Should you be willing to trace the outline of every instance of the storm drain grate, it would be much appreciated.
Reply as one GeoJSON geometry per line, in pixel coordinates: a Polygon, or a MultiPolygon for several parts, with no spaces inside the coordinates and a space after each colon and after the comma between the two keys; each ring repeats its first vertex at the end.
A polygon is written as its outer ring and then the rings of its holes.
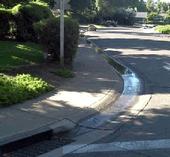
{"type": "Polygon", "coordinates": [[[3,154],[3,157],[36,157],[42,154],[46,153],[55,149],[63,146],[67,144],[69,144],[74,141],[70,139],[66,139],[60,138],[56,136],[52,137],[51,139],[39,142],[23,148],[17,150],[12,152],[3,154]]]}

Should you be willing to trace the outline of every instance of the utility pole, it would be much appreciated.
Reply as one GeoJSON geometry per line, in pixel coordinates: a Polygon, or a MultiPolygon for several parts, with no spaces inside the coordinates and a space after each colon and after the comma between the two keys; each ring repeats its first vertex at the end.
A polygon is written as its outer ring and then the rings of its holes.
{"type": "Polygon", "coordinates": [[[64,0],[60,0],[60,65],[63,66],[64,66],[64,0]]]}

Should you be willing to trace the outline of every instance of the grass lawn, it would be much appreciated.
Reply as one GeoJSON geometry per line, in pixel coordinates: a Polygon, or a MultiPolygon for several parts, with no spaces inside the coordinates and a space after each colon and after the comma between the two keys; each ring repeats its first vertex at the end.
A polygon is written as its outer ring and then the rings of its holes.
{"type": "Polygon", "coordinates": [[[32,64],[41,63],[43,60],[43,53],[42,48],[40,45],[32,43],[25,43],[10,41],[0,41],[0,70],[6,70],[11,67],[16,67],[22,65],[28,65],[32,64]]]}
{"type": "Polygon", "coordinates": [[[164,34],[170,34],[170,25],[161,25],[156,27],[156,31],[157,31],[164,34]]]}

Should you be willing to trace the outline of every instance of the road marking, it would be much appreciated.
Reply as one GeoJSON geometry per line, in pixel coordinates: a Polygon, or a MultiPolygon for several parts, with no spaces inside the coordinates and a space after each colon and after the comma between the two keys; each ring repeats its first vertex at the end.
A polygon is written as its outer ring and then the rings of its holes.
{"type": "MultiPolygon", "coordinates": [[[[170,139],[163,139],[159,140],[155,140],[137,141],[119,142],[108,143],[102,144],[94,144],[88,145],[73,152],[71,152],[75,154],[84,153],[91,153],[104,152],[127,151],[144,150],[162,149],[166,149],[170,148],[170,139]]],[[[73,147],[75,147],[74,145],[73,147]]]]}

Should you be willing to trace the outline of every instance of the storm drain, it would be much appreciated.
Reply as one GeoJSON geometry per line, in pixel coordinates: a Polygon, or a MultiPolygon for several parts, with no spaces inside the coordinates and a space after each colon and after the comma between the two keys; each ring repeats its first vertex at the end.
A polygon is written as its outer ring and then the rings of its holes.
{"type": "Polygon", "coordinates": [[[46,153],[55,149],[71,143],[72,141],[73,143],[73,140],[64,138],[61,138],[57,136],[54,136],[49,139],[33,144],[30,145],[26,147],[20,148],[22,149],[18,149],[15,151],[11,151],[13,152],[3,154],[3,156],[1,157],[36,157],[42,154],[46,153]]]}

